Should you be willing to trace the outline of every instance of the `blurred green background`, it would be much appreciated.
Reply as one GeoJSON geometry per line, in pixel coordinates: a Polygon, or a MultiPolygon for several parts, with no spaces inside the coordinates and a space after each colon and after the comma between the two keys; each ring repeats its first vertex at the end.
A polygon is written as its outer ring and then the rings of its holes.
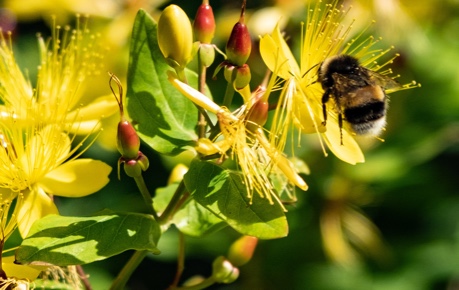
{"type": "MultiPolygon", "coordinates": [[[[252,261],[241,268],[240,278],[231,285],[216,285],[210,289],[398,289],[402,290],[459,289],[459,67],[459,2],[454,0],[376,0],[370,1],[355,0],[342,3],[347,7],[352,4],[348,19],[356,19],[353,31],[357,32],[376,19],[369,31],[372,35],[382,36],[381,47],[395,46],[394,52],[401,54],[392,67],[402,84],[415,79],[422,87],[391,94],[387,128],[382,137],[385,141],[372,140],[363,142],[366,163],[353,166],[345,164],[332,155],[324,158],[315,136],[306,137],[296,154],[307,162],[312,172],[306,179],[310,187],[307,192],[297,192],[298,204],[290,207],[287,216],[290,227],[289,236],[280,240],[260,241],[252,261]],[[333,219],[342,230],[342,236],[332,236],[333,229],[323,224],[333,219]]],[[[50,34],[50,15],[55,14],[59,24],[73,23],[75,13],[90,14],[90,29],[100,34],[110,52],[105,58],[107,69],[124,79],[127,70],[129,35],[137,9],[144,8],[156,17],[161,9],[171,3],[180,5],[192,19],[201,1],[109,0],[54,1],[28,0],[1,1],[0,20],[3,31],[13,30],[13,40],[17,59],[34,81],[38,62],[36,33],[50,34]]],[[[98,193],[85,198],[57,201],[63,215],[85,215],[104,209],[144,211],[143,202],[133,182],[124,175],[118,180],[116,174],[117,152],[113,151],[115,123],[107,121],[105,137],[85,154],[106,161],[114,167],[109,186],[98,193]]],[[[289,43],[297,50],[299,44],[300,22],[305,20],[307,1],[294,0],[264,1],[247,1],[247,17],[255,45],[250,61],[255,87],[265,72],[256,49],[258,35],[268,32],[282,14],[289,43]]],[[[175,273],[178,235],[172,228],[161,239],[159,246],[163,254],[149,257],[138,268],[129,283],[130,289],[165,289],[172,281],[175,273]]],[[[219,255],[225,255],[229,246],[238,236],[233,230],[227,229],[204,238],[187,238],[186,258],[184,278],[196,275],[210,275],[212,260],[219,255]]],[[[240,1],[211,1],[217,20],[216,44],[223,49],[232,26],[238,19],[240,1]]],[[[84,267],[95,290],[107,288],[131,252],[84,267]]],[[[152,161],[147,176],[151,190],[164,185],[174,164],[189,161],[190,157],[164,158],[147,148],[142,148],[152,161]]],[[[87,98],[109,93],[108,76],[103,75],[91,81],[87,98]]],[[[224,88],[222,75],[215,81],[209,79],[208,83],[217,101],[224,88]]]]}

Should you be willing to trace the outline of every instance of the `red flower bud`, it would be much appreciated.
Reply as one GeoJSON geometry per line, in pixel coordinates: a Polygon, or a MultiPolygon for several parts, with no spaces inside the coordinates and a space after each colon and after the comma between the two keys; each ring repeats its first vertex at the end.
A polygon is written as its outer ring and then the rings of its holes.
{"type": "Polygon", "coordinates": [[[228,260],[233,265],[238,267],[243,265],[250,261],[252,257],[256,247],[258,240],[257,238],[250,236],[243,236],[235,241],[231,246],[229,250],[228,256],[228,260]]]}
{"type": "Polygon", "coordinates": [[[234,26],[226,46],[226,50],[227,58],[228,62],[238,66],[245,64],[250,55],[252,46],[251,37],[247,27],[244,22],[245,5],[243,6],[240,19],[234,26]]]}
{"type": "Polygon", "coordinates": [[[140,147],[140,140],[135,129],[131,124],[131,123],[126,120],[118,122],[117,143],[117,148],[120,153],[125,160],[137,159],[140,147]]]}
{"type": "Polygon", "coordinates": [[[117,134],[117,148],[122,156],[123,160],[137,159],[138,157],[140,146],[140,140],[135,129],[129,121],[127,121],[124,115],[124,99],[122,86],[120,80],[113,74],[109,72],[110,78],[109,84],[112,92],[114,96],[118,103],[120,112],[120,122],[118,123],[117,134]],[[119,92],[116,94],[112,86],[112,81],[114,81],[118,87],[119,92]]]}
{"type": "Polygon", "coordinates": [[[208,1],[204,0],[202,5],[200,5],[197,11],[193,25],[194,33],[196,40],[202,43],[206,44],[210,44],[214,36],[215,30],[215,21],[213,12],[212,8],[209,4],[208,1]]]}

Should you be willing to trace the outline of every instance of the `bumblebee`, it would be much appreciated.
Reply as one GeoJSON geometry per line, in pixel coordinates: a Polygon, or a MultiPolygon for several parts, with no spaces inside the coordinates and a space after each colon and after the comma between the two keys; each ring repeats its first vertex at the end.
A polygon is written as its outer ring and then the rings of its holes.
{"type": "MultiPolygon", "coordinates": [[[[324,119],[323,125],[326,125],[327,117],[327,110],[326,105],[330,98],[333,98],[337,108],[339,127],[341,132],[343,125],[343,120],[347,122],[353,131],[358,135],[377,135],[384,127],[386,123],[387,99],[385,91],[387,89],[400,87],[399,83],[393,79],[361,66],[358,60],[352,56],[343,54],[331,57],[325,60],[320,66],[318,72],[318,80],[321,84],[324,91],[322,98],[323,115],[324,119]]],[[[341,145],[342,143],[342,132],[341,134],[341,145]]]]}

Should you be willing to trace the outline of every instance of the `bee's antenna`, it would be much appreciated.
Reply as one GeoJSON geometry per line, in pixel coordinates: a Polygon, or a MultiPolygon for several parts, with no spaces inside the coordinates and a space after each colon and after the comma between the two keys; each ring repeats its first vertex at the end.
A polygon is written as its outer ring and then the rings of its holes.
{"type": "MultiPolygon", "coordinates": [[[[303,79],[313,68],[314,68],[321,64],[322,63],[318,63],[308,69],[302,76],[303,79]]],[[[314,83],[318,81],[316,79],[316,81],[314,83]]]]}

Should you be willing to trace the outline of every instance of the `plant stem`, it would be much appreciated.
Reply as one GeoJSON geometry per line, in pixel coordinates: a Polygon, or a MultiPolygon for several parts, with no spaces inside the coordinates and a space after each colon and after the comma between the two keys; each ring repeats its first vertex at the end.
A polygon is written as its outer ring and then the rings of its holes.
{"type": "Polygon", "coordinates": [[[183,233],[179,232],[179,248],[177,260],[177,269],[175,277],[170,289],[172,289],[176,288],[179,282],[184,269],[185,257],[185,238],[183,233]]]}
{"type": "Polygon", "coordinates": [[[184,184],[184,181],[182,180],[176,190],[169,203],[164,211],[158,219],[159,224],[164,224],[168,222],[176,210],[176,205],[180,202],[181,198],[186,192],[186,188],[184,184]]]}
{"type": "MultiPolygon", "coordinates": [[[[200,55],[198,52],[198,65],[200,68],[198,71],[198,89],[201,93],[205,94],[206,75],[207,69],[204,65],[201,65],[201,61],[199,54],[200,55]]],[[[197,126],[198,136],[199,138],[203,138],[205,136],[207,124],[206,119],[204,115],[200,110],[198,113],[198,122],[197,126]]]]}
{"type": "Polygon", "coordinates": [[[84,271],[83,267],[81,265],[77,265],[76,268],[78,274],[83,283],[84,287],[85,290],[91,290],[93,289],[88,279],[88,276],[84,271]]]}
{"type": "Polygon", "coordinates": [[[141,193],[146,205],[147,205],[149,212],[152,214],[156,221],[158,221],[159,220],[158,215],[155,210],[153,206],[153,200],[151,195],[146,185],[142,175],[141,175],[137,177],[133,177],[141,193]]]}
{"type": "Polygon", "coordinates": [[[185,72],[185,69],[181,68],[175,68],[176,73],[179,80],[184,83],[187,84],[188,84],[185,72]]]}
{"type": "Polygon", "coordinates": [[[135,251],[134,253],[129,260],[124,266],[113,283],[110,288],[110,290],[124,290],[127,283],[131,275],[148,253],[148,251],[144,250],[140,250],[142,251],[135,251]]]}
{"type": "Polygon", "coordinates": [[[234,93],[234,89],[232,83],[228,82],[227,85],[223,102],[223,106],[229,108],[232,102],[233,97],[234,93]]]}

